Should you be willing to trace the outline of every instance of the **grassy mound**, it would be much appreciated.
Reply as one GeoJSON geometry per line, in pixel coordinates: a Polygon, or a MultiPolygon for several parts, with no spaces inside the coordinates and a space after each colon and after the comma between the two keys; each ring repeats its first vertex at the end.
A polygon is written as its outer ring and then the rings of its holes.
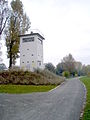
{"type": "Polygon", "coordinates": [[[49,84],[53,85],[57,85],[64,81],[64,78],[62,77],[60,77],[46,70],[42,70],[44,71],[37,70],[36,72],[23,71],[19,70],[20,71],[16,71],[10,70],[12,71],[4,71],[0,72],[0,84],[6,84],[21,85],[51,85],[49,84]]]}

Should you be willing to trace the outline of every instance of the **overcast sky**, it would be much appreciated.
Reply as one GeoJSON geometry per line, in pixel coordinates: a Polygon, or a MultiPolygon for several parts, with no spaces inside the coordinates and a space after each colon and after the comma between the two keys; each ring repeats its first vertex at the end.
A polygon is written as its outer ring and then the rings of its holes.
{"type": "MultiPolygon", "coordinates": [[[[45,38],[44,45],[44,63],[51,62],[55,65],[59,63],[63,57],[71,53],[73,56],[77,61],[81,61],[84,64],[90,64],[90,0],[22,0],[24,7],[24,11],[26,12],[30,19],[31,23],[31,29],[38,29],[43,33],[45,38]]],[[[3,61],[6,63],[6,60],[3,61]]]]}

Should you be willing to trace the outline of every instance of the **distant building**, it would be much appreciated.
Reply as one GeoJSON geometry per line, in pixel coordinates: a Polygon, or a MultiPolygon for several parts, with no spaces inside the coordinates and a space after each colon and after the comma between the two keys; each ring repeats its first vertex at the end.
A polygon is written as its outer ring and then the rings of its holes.
{"type": "Polygon", "coordinates": [[[38,68],[43,69],[43,43],[44,37],[39,33],[35,33],[31,32],[31,34],[21,35],[20,36],[20,67],[21,69],[33,71],[38,68]]]}

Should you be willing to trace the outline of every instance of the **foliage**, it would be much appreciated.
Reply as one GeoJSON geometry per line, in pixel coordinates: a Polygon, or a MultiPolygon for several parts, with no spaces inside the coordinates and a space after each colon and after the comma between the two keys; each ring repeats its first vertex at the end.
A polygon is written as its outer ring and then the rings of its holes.
{"type": "Polygon", "coordinates": [[[55,73],[55,67],[52,63],[48,63],[45,65],[45,69],[46,69],[54,73],[55,73]]]}
{"type": "Polygon", "coordinates": [[[75,61],[72,55],[70,54],[67,56],[63,57],[62,62],[64,71],[69,71],[71,73],[75,72],[75,61]]]}
{"type": "Polygon", "coordinates": [[[75,61],[75,65],[76,73],[78,76],[82,75],[82,63],[80,62],[75,61]]]}
{"type": "Polygon", "coordinates": [[[18,55],[19,51],[19,44],[20,40],[19,36],[20,34],[24,34],[30,27],[30,23],[29,19],[26,14],[25,12],[24,14],[23,6],[22,2],[19,0],[12,0],[11,5],[11,15],[9,20],[8,21],[8,26],[6,32],[5,30],[6,37],[6,41],[7,51],[8,55],[6,56],[10,59],[9,62],[9,68],[11,68],[13,64],[14,66],[16,62],[16,59],[20,56],[18,55]]]}
{"type": "Polygon", "coordinates": [[[11,84],[18,85],[16,84],[23,85],[46,85],[53,84],[57,85],[64,81],[65,80],[61,77],[57,76],[54,74],[50,72],[45,70],[43,71],[39,71],[38,73],[36,72],[23,71],[17,70],[19,71],[15,71],[11,69],[12,70],[6,71],[4,71],[0,72],[0,84],[11,84]]]}
{"type": "Polygon", "coordinates": [[[61,62],[62,63],[59,63],[56,67],[56,74],[61,75],[63,75],[61,74],[65,71],[67,71],[73,76],[74,76],[76,72],[76,62],[72,55],[70,54],[67,56],[63,57],[63,58],[61,62]]]}
{"type": "Polygon", "coordinates": [[[61,62],[57,64],[56,69],[56,74],[61,76],[64,71],[69,71],[70,75],[72,76],[76,76],[87,75],[90,71],[90,65],[82,65],[82,63],[75,60],[71,54],[70,54],[67,56],[63,57],[62,61],[61,62]]]}
{"type": "Polygon", "coordinates": [[[88,75],[89,72],[90,74],[90,65],[83,65],[82,70],[82,75],[88,75]]]}
{"type": "Polygon", "coordinates": [[[46,92],[56,87],[56,85],[48,85],[46,86],[42,85],[44,86],[39,85],[41,86],[29,85],[0,85],[0,93],[13,93],[17,94],[26,93],[39,92],[46,92]]]}
{"type": "Polygon", "coordinates": [[[84,114],[82,120],[89,120],[90,118],[90,77],[84,77],[80,79],[82,80],[81,81],[85,84],[87,91],[87,96],[86,105],[84,110],[84,114]]]}
{"type": "Polygon", "coordinates": [[[69,78],[70,76],[70,72],[68,71],[64,71],[62,74],[63,77],[69,78]]]}

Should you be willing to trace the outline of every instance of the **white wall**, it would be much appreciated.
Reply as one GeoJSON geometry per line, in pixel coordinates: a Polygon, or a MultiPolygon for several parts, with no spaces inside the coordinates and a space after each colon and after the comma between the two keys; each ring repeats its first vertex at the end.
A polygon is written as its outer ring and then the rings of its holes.
{"type": "MultiPolygon", "coordinates": [[[[37,35],[32,36],[34,35],[30,36],[32,35],[28,36],[22,36],[20,39],[20,68],[26,70],[27,69],[31,71],[35,70],[34,69],[35,67],[35,69],[39,68],[43,68],[43,42],[42,45],[39,39],[38,40],[39,36],[37,35]],[[34,37],[34,41],[30,42],[24,42],[23,44],[22,39],[25,38],[31,38],[29,37],[34,37]],[[41,66],[40,63],[38,61],[41,61],[41,66]]],[[[42,40],[41,37],[40,39],[42,40]]]]}

